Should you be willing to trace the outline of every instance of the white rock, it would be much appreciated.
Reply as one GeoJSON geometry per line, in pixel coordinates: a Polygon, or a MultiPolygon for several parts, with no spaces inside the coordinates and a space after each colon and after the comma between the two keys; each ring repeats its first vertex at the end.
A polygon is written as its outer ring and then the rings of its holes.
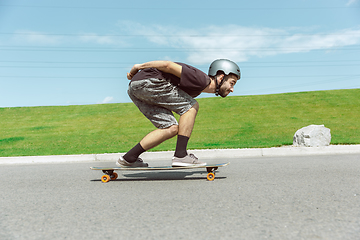
{"type": "Polygon", "coordinates": [[[323,146],[327,146],[330,144],[331,138],[330,129],[325,127],[324,125],[310,125],[302,128],[297,131],[296,132],[293,138],[293,145],[296,146],[317,147],[323,146]]]}

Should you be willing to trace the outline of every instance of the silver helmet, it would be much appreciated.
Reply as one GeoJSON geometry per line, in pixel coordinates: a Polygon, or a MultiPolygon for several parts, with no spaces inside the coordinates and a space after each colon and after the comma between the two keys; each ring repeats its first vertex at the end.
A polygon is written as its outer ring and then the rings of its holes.
{"type": "MultiPolygon", "coordinates": [[[[240,79],[241,76],[240,69],[237,64],[229,60],[225,59],[219,59],[214,61],[210,64],[208,75],[216,78],[216,74],[217,75],[219,71],[225,74],[225,75],[229,75],[231,73],[235,75],[240,79]]],[[[224,77],[223,79],[219,84],[215,78],[216,89],[215,93],[217,97],[219,95],[219,91],[222,84],[224,83],[225,79],[224,77]]]]}
{"type": "Polygon", "coordinates": [[[240,69],[237,64],[229,60],[225,59],[219,59],[214,61],[210,64],[208,75],[211,76],[216,76],[218,72],[219,71],[225,72],[224,73],[225,75],[229,75],[231,73],[237,75],[239,80],[241,76],[240,71],[240,69]]]}

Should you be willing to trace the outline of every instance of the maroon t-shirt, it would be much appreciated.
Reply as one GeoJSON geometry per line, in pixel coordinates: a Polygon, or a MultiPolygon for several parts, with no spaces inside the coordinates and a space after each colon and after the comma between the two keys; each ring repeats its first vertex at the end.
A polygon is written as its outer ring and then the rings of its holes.
{"type": "Polygon", "coordinates": [[[181,78],[179,78],[175,75],[163,72],[155,68],[144,69],[135,74],[131,81],[141,80],[151,78],[166,79],[170,81],[173,85],[177,86],[184,91],[190,95],[190,96],[195,98],[197,96],[210,84],[210,80],[209,76],[200,70],[187,64],[175,62],[182,66],[181,78]]]}

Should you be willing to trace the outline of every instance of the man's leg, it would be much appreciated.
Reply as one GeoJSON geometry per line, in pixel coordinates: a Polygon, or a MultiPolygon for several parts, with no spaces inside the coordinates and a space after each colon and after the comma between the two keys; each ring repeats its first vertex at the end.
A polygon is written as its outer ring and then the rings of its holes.
{"type": "Polygon", "coordinates": [[[140,142],[141,146],[143,146],[144,150],[146,151],[157,146],[163,142],[177,135],[178,133],[178,125],[173,125],[168,128],[162,129],[157,129],[151,132],[143,138],[140,142]]]}
{"type": "Polygon", "coordinates": [[[180,116],[179,123],[179,130],[178,135],[180,135],[185,136],[190,138],[193,128],[195,121],[196,116],[199,109],[199,105],[197,101],[192,107],[190,110],[189,110],[184,114],[180,116]]]}
{"type": "Polygon", "coordinates": [[[179,124],[179,130],[176,148],[172,162],[172,167],[181,167],[198,165],[199,166],[203,166],[207,164],[203,162],[200,162],[196,156],[192,154],[187,154],[187,144],[192,132],[199,106],[197,102],[191,109],[180,117],[179,124]]]}
{"type": "Polygon", "coordinates": [[[179,129],[176,148],[174,155],[175,157],[182,158],[186,156],[187,154],[187,145],[192,132],[195,121],[196,116],[199,109],[199,105],[197,102],[193,107],[180,117],[179,122],[179,129]]]}

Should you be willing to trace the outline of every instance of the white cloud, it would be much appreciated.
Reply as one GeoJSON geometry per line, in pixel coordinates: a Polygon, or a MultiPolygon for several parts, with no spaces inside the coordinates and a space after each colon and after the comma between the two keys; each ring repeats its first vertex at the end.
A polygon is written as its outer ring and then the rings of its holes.
{"type": "Polygon", "coordinates": [[[349,6],[354,4],[359,1],[357,0],[349,0],[346,5],[347,6],[349,6]]]}
{"type": "Polygon", "coordinates": [[[15,31],[15,41],[19,42],[23,42],[39,44],[56,44],[60,42],[62,38],[62,37],[54,35],[46,34],[38,32],[25,30],[15,31]]]}
{"type": "Polygon", "coordinates": [[[172,26],[164,26],[154,25],[152,26],[142,25],[138,23],[123,22],[119,25],[130,34],[146,37],[151,42],[166,47],[182,50],[188,53],[188,62],[198,64],[208,63],[217,58],[228,58],[234,61],[239,62],[247,61],[251,56],[262,57],[272,55],[302,52],[306,52],[321,49],[330,49],[358,44],[360,43],[360,28],[356,29],[346,29],[334,32],[320,33],[314,33],[314,29],[301,29],[297,28],[285,29],[254,27],[245,27],[237,25],[217,26],[210,26],[199,29],[183,29],[172,26]]]}
{"type": "MultiPolygon", "coordinates": [[[[45,33],[38,32],[29,30],[19,30],[14,33],[13,41],[20,43],[34,44],[41,45],[53,45],[66,44],[70,42],[67,37],[68,35],[45,33]]],[[[96,33],[81,33],[79,34],[75,34],[73,35],[78,42],[85,43],[105,45],[116,45],[126,46],[130,45],[115,35],[100,35],[96,33]]],[[[72,45],[75,41],[71,41],[72,45]]]]}
{"type": "Polygon", "coordinates": [[[113,44],[116,42],[114,38],[115,37],[109,36],[99,36],[98,34],[92,33],[84,33],[86,34],[81,34],[79,35],[79,39],[84,42],[88,42],[100,44],[113,44]]]}
{"type": "Polygon", "coordinates": [[[102,104],[109,103],[112,101],[113,101],[114,98],[110,96],[106,96],[108,97],[105,97],[105,99],[98,103],[102,104]]]}

